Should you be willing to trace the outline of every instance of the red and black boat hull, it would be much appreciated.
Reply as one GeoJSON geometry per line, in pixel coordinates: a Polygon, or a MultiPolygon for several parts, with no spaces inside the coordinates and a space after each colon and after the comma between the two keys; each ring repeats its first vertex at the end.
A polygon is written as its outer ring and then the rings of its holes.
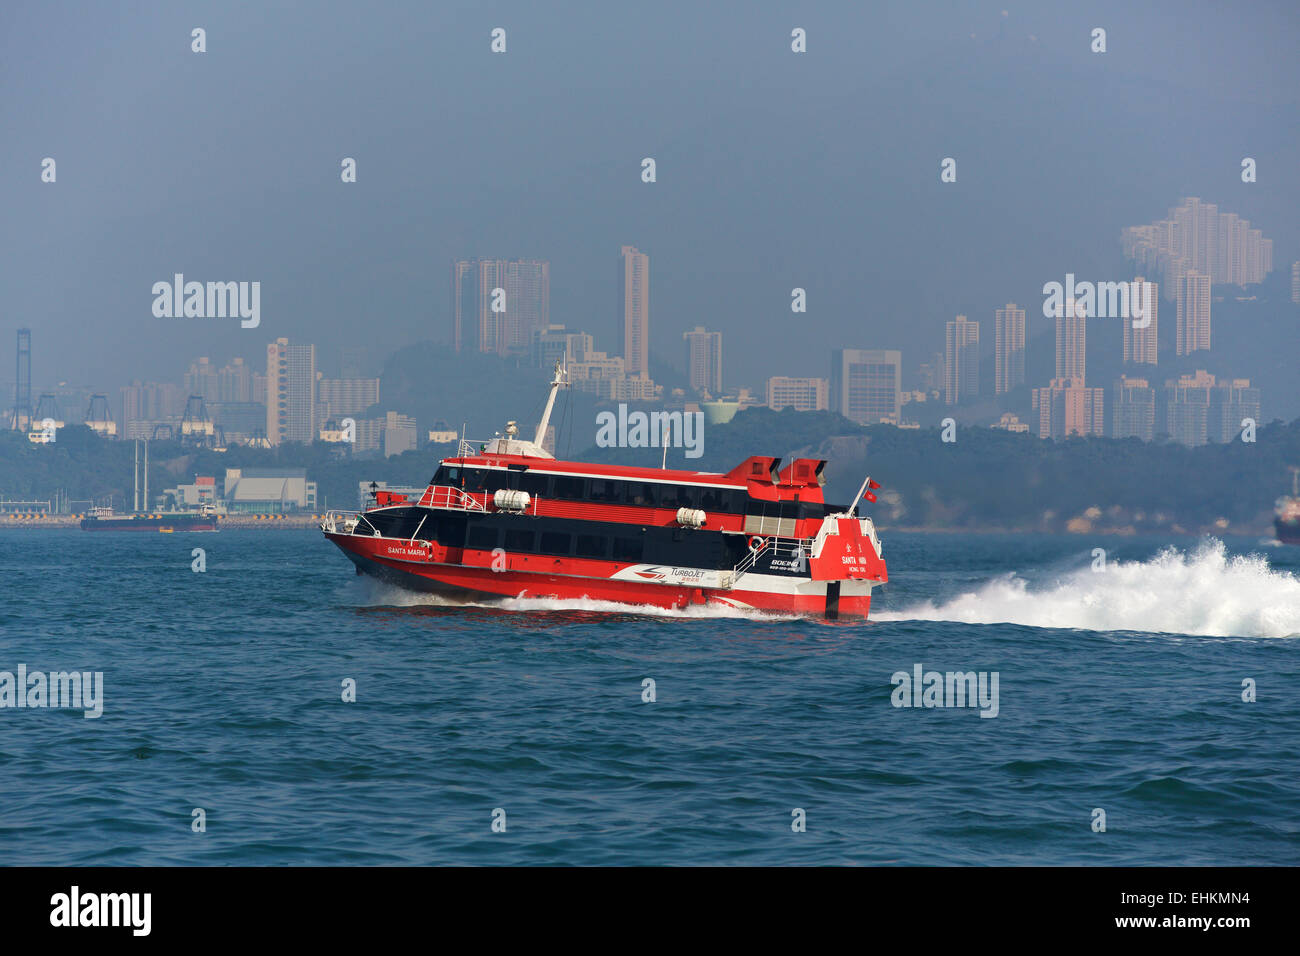
{"type": "Polygon", "coordinates": [[[326,536],[351,559],[359,572],[408,590],[433,594],[454,602],[485,603],[513,598],[539,598],[575,601],[585,600],[668,609],[707,605],[776,614],[864,618],[869,612],[872,584],[859,581],[816,581],[753,573],[730,587],[712,586],[704,580],[697,584],[667,579],[666,571],[680,577],[696,573],[689,569],[614,562],[572,562],[541,555],[515,555],[480,553],[462,549],[446,549],[388,538],[326,532],[326,536]],[[462,564],[436,560],[450,550],[459,551],[462,564]]]}

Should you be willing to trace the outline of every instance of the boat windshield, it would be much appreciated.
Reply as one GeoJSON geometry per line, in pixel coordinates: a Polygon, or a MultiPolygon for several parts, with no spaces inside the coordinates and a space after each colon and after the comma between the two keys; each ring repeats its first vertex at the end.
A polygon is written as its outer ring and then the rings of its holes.
{"type": "Polygon", "coordinates": [[[459,486],[461,481],[460,474],[460,468],[453,466],[440,466],[436,471],[429,483],[432,485],[444,485],[459,486]]]}

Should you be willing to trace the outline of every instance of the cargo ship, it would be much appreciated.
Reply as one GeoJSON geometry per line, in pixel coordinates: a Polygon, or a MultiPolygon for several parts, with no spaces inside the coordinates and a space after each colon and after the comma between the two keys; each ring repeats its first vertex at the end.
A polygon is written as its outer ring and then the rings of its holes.
{"type": "Polygon", "coordinates": [[[457,603],[490,603],[509,598],[583,599],[673,609],[707,605],[789,614],[866,618],[874,589],[888,582],[881,544],[870,518],[856,513],[860,500],[874,501],[879,484],[867,476],[851,506],[834,506],[823,501],[826,460],[797,458],[783,466],[778,457],[752,456],[725,473],[607,465],[557,460],[542,447],[558,388],[568,385],[565,370],[559,362],[534,441],[519,439],[516,423],[509,422],[504,435],[484,443],[461,441],[456,456],[442,460],[420,496],[377,490],[365,511],[328,511],[320,529],[353,562],[356,571],[408,589],[436,594],[457,603]]]}
{"type": "Polygon", "coordinates": [[[1300,545],[1300,468],[1292,468],[1293,482],[1292,496],[1279,497],[1275,503],[1274,527],[1276,536],[1283,544],[1300,545]]]}
{"type": "Polygon", "coordinates": [[[147,509],[149,500],[149,441],[137,439],[135,443],[135,455],[133,485],[135,511],[119,515],[110,507],[92,507],[79,524],[82,531],[127,531],[164,533],[187,532],[215,532],[219,530],[217,510],[211,502],[204,502],[197,511],[168,511],[152,513],[141,510],[142,503],[147,509]]]}
{"type": "Polygon", "coordinates": [[[200,511],[117,514],[109,507],[94,507],[80,523],[80,528],[85,531],[145,531],[159,533],[188,532],[214,532],[218,530],[218,516],[212,505],[205,505],[200,511]]]}

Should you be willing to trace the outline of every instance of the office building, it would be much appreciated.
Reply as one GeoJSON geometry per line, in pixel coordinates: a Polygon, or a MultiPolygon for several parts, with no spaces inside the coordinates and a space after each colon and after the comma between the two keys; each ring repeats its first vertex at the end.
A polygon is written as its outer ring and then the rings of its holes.
{"type": "Polygon", "coordinates": [[[532,342],[532,365],[549,372],[554,368],[557,361],[563,360],[565,367],[569,368],[582,359],[584,355],[594,350],[593,336],[584,332],[571,330],[563,325],[552,324],[534,332],[532,342]]]}
{"type": "Polygon", "coordinates": [[[317,422],[340,421],[345,417],[356,417],[380,401],[380,378],[339,379],[319,378],[317,385],[317,422]]]}
{"type": "Polygon", "coordinates": [[[178,428],[186,405],[187,396],[183,388],[171,383],[145,382],[135,381],[131,385],[120,387],[119,420],[121,424],[120,434],[126,439],[151,438],[159,425],[178,428]]]}
{"type": "Polygon", "coordinates": [[[1191,269],[1179,280],[1176,295],[1176,354],[1182,356],[1201,350],[1209,350],[1211,343],[1211,288],[1210,277],[1191,269]]]}
{"type": "Polygon", "coordinates": [[[1159,303],[1159,284],[1137,277],[1134,281],[1134,301],[1140,304],[1143,311],[1142,317],[1123,319],[1123,361],[1127,363],[1156,365],[1159,303]]]}
{"type": "Polygon", "coordinates": [[[1086,381],[1086,314],[1082,304],[1070,299],[1057,308],[1055,319],[1055,378],[1063,380],[1078,380],[1081,384],[1086,381]]]}
{"type": "Polygon", "coordinates": [[[503,355],[527,355],[531,347],[533,333],[549,325],[549,263],[543,260],[478,258],[453,261],[452,267],[452,343],[456,351],[468,350],[503,355]]]}
{"type": "Polygon", "coordinates": [[[1153,440],[1155,434],[1156,406],[1155,392],[1147,379],[1122,376],[1113,386],[1111,436],[1115,438],[1137,438],[1147,442],[1153,440]]]}
{"type": "Polygon", "coordinates": [[[649,257],[632,246],[622,246],[618,283],[620,346],[628,377],[649,379],[649,257]]]}
{"type": "Polygon", "coordinates": [[[417,449],[419,444],[416,418],[388,410],[383,420],[383,453],[386,458],[417,449]]]}
{"type": "Polygon", "coordinates": [[[979,392],[979,322],[969,322],[965,315],[957,315],[954,321],[946,323],[944,374],[944,399],[946,405],[956,405],[978,396],[979,392]]]}
{"type": "Polygon", "coordinates": [[[683,338],[686,343],[686,355],[688,376],[691,389],[715,397],[722,394],[722,332],[708,331],[702,327],[698,327],[683,334],[683,338]]]}
{"type": "Polygon", "coordinates": [[[1003,394],[1025,383],[1026,312],[1012,303],[1008,303],[1004,308],[995,310],[995,345],[996,351],[995,394],[1003,394]]]}
{"type": "Polygon", "coordinates": [[[807,377],[792,377],[776,376],[768,379],[766,385],[766,405],[775,410],[791,407],[798,411],[815,411],[829,409],[829,382],[827,378],[807,377]]]}
{"type": "Polygon", "coordinates": [[[1073,436],[1102,436],[1104,432],[1104,389],[1086,387],[1081,378],[1052,380],[1048,387],[1032,389],[1032,406],[1039,414],[1039,438],[1063,439],[1073,436]]]}
{"type": "Polygon", "coordinates": [[[1261,422],[1261,410],[1260,389],[1251,386],[1250,379],[1221,379],[1216,382],[1211,397],[1210,409],[1207,418],[1207,437],[1209,441],[1226,442],[1240,439],[1249,421],[1258,426],[1261,422]]]}
{"type": "Polygon", "coordinates": [[[316,350],[314,345],[292,345],[287,338],[280,338],[267,346],[267,367],[266,438],[272,446],[287,442],[311,443],[317,439],[316,405],[316,350]]]}
{"type": "Polygon", "coordinates": [[[898,423],[902,403],[901,374],[901,351],[895,350],[835,349],[832,355],[832,369],[830,385],[831,408],[845,417],[861,424],[898,423]]]}

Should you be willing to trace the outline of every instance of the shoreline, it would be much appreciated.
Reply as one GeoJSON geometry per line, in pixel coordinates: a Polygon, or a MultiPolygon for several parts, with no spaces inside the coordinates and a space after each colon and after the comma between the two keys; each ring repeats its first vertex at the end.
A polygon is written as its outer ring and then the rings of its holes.
{"type": "MultiPolygon", "coordinates": [[[[301,514],[247,514],[218,516],[218,530],[235,529],[316,529],[324,518],[324,514],[305,513],[301,514]]],[[[17,515],[0,515],[0,528],[49,529],[69,529],[80,530],[80,522],[85,515],[79,514],[57,515],[31,514],[17,515]]],[[[208,532],[173,532],[178,533],[212,533],[208,532]]],[[[121,533],[148,533],[142,531],[121,533]]],[[[166,517],[167,513],[162,511],[161,516],[166,517]]],[[[162,533],[154,529],[154,533],[162,533]]]]}

